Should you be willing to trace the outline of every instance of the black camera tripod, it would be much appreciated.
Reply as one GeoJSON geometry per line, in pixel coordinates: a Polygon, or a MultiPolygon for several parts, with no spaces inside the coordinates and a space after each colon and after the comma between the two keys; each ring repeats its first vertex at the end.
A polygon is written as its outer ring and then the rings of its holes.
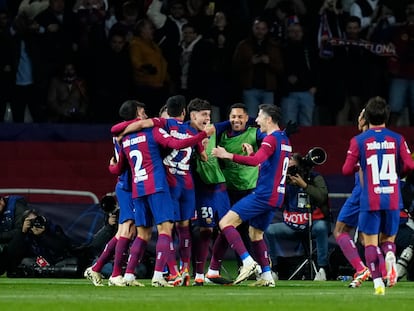
{"type": "Polygon", "coordinates": [[[309,246],[307,252],[308,252],[307,257],[301,264],[299,264],[295,270],[288,279],[288,280],[292,280],[308,263],[309,267],[310,279],[313,280],[317,272],[318,271],[315,263],[313,259],[313,253],[314,251],[312,243],[312,211],[311,206],[308,201],[306,207],[308,210],[308,240],[309,246]]]}

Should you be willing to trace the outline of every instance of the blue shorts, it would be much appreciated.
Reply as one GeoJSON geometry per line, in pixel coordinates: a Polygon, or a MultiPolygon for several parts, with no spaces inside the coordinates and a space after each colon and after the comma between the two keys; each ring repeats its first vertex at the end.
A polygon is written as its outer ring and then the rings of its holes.
{"type": "Polygon", "coordinates": [[[115,191],[118,203],[120,208],[119,223],[120,224],[122,224],[129,220],[134,220],[134,206],[132,198],[132,192],[127,191],[123,189],[122,184],[117,183],[116,186],[115,191]]]}
{"type": "Polygon", "coordinates": [[[174,218],[174,214],[172,201],[169,192],[158,192],[153,194],[137,198],[134,199],[135,217],[135,223],[137,227],[150,227],[154,225],[154,224],[158,225],[165,222],[172,222],[174,218]]]}
{"type": "Polygon", "coordinates": [[[223,185],[219,184],[212,187],[214,188],[208,187],[204,189],[198,189],[197,193],[196,202],[197,220],[200,227],[213,227],[217,226],[220,219],[227,213],[230,208],[230,202],[228,194],[226,189],[223,185]]]}
{"type": "Polygon", "coordinates": [[[352,192],[351,196],[346,200],[340,211],[336,220],[342,222],[351,227],[352,227],[356,228],[358,225],[358,221],[360,209],[360,201],[359,199],[360,193],[358,193],[358,196],[354,195],[354,192],[352,192]]]}
{"type": "Polygon", "coordinates": [[[195,193],[194,189],[186,189],[180,186],[176,187],[170,187],[170,194],[172,199],[172,203],[174,206],[174,221],[180,221],[189,220],[194,217],[195,209],[195,193]]]}
{"type": "Polygon", "coordinates": [[[360,231],[368,235],[373,235],[382,233],[391,236],[396,235],[398,231],[400,222],[400,210],[382,210],[378,211],[361,211],[359,215],[359,219],[358,226],[360,231]]]}
{"type": "Polygon", "coordinates": [[[361,188],[359,182],[356,183],[352,191],[351,195],[345,202],[338,215],[337,220],[338,221],[342,222],[351,227],[357,227],[358,223],[359,214],[360,208],[360,204],[361,188]]]}
{"type": "Polygon", "coordinates": [[[276,208],[268,204],[268,202],[263,200],[259,199],[255,193],[251,193],[234,204],[231,210],[237,213],[243,221],[249,221],[249,225],[259,230],[266,231],[269,225],[272,221],[275,213],[276,208]]]}

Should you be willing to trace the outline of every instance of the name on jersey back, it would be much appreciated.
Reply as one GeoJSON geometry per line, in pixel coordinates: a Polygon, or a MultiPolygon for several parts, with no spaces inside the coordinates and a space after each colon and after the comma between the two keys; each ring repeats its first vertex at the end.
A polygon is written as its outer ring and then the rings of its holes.
{"type": "Polygon", "coordinates": [[[139,143],[146,142],[146,136],[140,136],[136,137],[123,141],[123,148],[129,147],[130,146],[135,145],[139,143]]]}

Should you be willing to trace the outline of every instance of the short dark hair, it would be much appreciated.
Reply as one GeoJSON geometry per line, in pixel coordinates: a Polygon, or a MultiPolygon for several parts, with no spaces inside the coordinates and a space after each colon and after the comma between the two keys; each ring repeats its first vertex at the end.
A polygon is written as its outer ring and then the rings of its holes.
{"type": "Polygon", "coordinates": [[[165,104],[160,108],[159,112],[159,116],[163,115],[162,114],[162,113],[167,112],[167,104],[165,104]]]}
{"type": "Polygon", "coordinates": [[[277,124],[280,121],[281,117],[281,112],[279,107],[273,104],[263,104],[259,105],[259,110],[261,110],[268,115],[268,116],[272,118],[273,123],[277,124]]]}
{"type": "Polygon", "coordinates": [[[256,16],[253,20],[252,25],[256,24],[257,23],[264,23],[269,30],[271,29],[271,25],[269,19],[265,16],[256,16]]]}
{"type": "Polygon", "coordinates": [[[355,16],[349,16],[346,20],[346,24],[352,23],[356,23],[360,26],[358,27],[361,27],[361,19],[359,17],[355,16]]]}
{"type": "Polygon", "coordinates": [[[390,113],[390,109],[389,106],[384,98],[377,96],[368,100],[367,104],[365,108],[365,118],[369,124],[374,125],[380,125],[388,122],[389,117],[390,113]]]}
{"type": "Polygon", "coordinates": [[[121,106],[119,110],[119,115],[122,119],[127,121],[130,120],[137,118],[137,108],[145,108],[145,104],[140,102],[136,100],[126,100],[121,106]]]}
{"type": "Polygon", "coordinates": [[[127,31],[124,29],[120,27],[112,27],[108,34],[108,39],[109,41],[112,40],[113,37],[118,36],[124,38],[122,39],[126,39],[127,35],[127,31]]]}
{"type": "Polygon", "coordinates": [[[242,110],[246,113],[248,112],[247,107],[245,104],[241,103],[235,103],[231,105],[229,109],[229,115],[232,109],[242,109],[244,109],[242,110]]]}
{"type": "Polygon", "coordinates": [[[195,33],[198,34],[200,33],[199,27],[196,24],[189,22],[187,23],[183,25],[182,25],[181,29],[183,32],[185,28],[192,28],[195,33]]]}
{"type": "Polygon", "coordinates": [[[134,35],[139,36],[141,35],[141,32],[144,27],[148,24],[154,25],[153,24],[153,22],[148,18],[143,18],[139,20],[138,20],[134,26],[134,35]]]}
{"type": "Polygon", "coordinates": [[[180,5],[185,9],[185,5],[183,0],[171,0],[173,1],[169,1],[169,5],[168,6],[170,10],[173,6],[180,5]]]}
{"type": "Polygon", "coordinates": [[[122,7],[122,15],[125,16],[129,16],[138,15],[139,13],[139,9],[137,3],[134,1],[127,1],[123,3],[121,9],[122,7]]]}
{"type": "Polygon", "coordinates": [[[211,107],[210,103],[206,100],[204,100],[199,98],[195,98],[191,100],[187,108],[189,114],[190,113],[193,111],[197,111],[207,110],[211,110],[211,107]]]}
{"type": "Polygon", "coordinates": [[[168,98],[167,101],[166,106],[166,110],[169,116],[172,117],[177,117],[181,115],[186,109],[186,100],[184,96],[182,95],[176,95],[168,98]]]}

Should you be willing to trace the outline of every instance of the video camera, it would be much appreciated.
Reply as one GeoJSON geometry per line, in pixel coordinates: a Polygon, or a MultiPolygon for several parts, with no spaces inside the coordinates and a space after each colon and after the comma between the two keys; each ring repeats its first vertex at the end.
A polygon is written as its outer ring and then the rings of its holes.
{"type": "Polygon", "coordinates": [[[319,147],[315,147],[310,149],[307,154],[303,157],[297,159],[298,165],[288,167],[287,173],[293,176],[298,174],[303,177],[307,177],[307,176],[314,165],[320,165],[326,162],[327,155],[324,149],[319,147]]]}
{"type": "Polygon", "coordinates": [[[100,206],[102,209],[106,214],[119,216],[119,207],[115,198],[113,195],[108,194],[104,196],[103,197],[100,202],[100,206]]]}

